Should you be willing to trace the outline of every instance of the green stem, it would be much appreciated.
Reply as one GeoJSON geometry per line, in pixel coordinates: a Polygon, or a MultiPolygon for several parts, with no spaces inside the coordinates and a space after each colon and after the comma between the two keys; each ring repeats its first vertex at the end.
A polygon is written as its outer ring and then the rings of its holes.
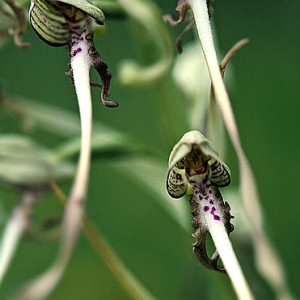
{"type": "MultiPolygon", "coordinates": [[[[216,99],[222,115],[230,137],[239,157],[240,164],[244,164],[245,166],[241,168],[241,179],[248,178],[253,178],[252,174],[246,177],[243,174],[245,170],[250,171],[246,158],[242,149],[238,132],[235,120],[228,95],[225,86],[220,69],[213,41],[212,31],[210,25],[207,4],[205,0],[187,0],[193,12],[199,39],[201,43],[203,51],[212,82],[216,99]]],[[[226,265],[227,271],[237,295],[238,295],[239,299],[254,299],[246,280],[237,260],[235,260],[235,264],[227,264],[227,258],[224,252],[223,258],[222,253],[220,253],[222,261],[226,265]]]]}

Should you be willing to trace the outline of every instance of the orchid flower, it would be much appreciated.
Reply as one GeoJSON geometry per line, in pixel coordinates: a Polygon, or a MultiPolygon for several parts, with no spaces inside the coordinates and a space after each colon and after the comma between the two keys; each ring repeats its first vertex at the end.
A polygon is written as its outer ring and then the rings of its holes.
{"type": "Polygon", "coordinates": [[[117,107],[119,103],[112,101],[108,101],[107,98],[110,92],[110,85],[111,75],[108,71],[108,67],[100,55],[96,50],[93,43],[93,34],[90,28],[93,20],[99,25],[104,25],[104,15],[101,10],[87,1],[83,0],[73,0],[69,1],[61,0],[32,0],[29,17],[31,25],[36,32],[46,43],[56,46],[62,46],[67,45],[69,50],[71,70],[66,74],[70,76],[75,86],[81,119],[81,150],[76,175],[66,208],[62,229],[61,246],[60,251],[56,260],[51,268],[19,292],[20,299],[38,299],[43,298],[51,292],[58,282],[61,277],[68,262],[77,239],[81,225],[84,203],[86,196],[89,174],[92,137],[92,109],[89,74],[90,67],[94,67],[101,78],[102,84],[95,84],[102,88],[101,99],[104,106],[109,107],[117,107]]]}
{"type": "Polygon", "coordinates": [[[190,131],[184,135],[180,141],[175,146],[169,157],[169,169],[167,181],[167,189],[171,197],[175,198],[179,198],[187,193],[190,194],[190,203],[194,209],[192,213],[194,217],[192,223],[195,230],[193,236],[196,240],[193,246],[193,250],[198,260],[207,268],[228,274],[231,280],[239,299],[253,299],[252,295],[243,274],[230,242],[228,235],[234,228],[230,221],[232,217],[230,213],[230,208],[228,203],[223,201],[219,188],[229,185],[231,181],[229,168],[220,159],[208,140],[198,131],[190,131]],[[206,239],[209,232],[215,244],[217,251],[209,258],[206,248],[206,239]],[[220,255],[225,268],[218,265],[217,261],[220,255]]]}
{"type": "MultiPolygon", "coordinates": [[[[214,44],[211,26],[209,19],[212,11],[210,4],[211,0],[179,0],[178,5],[176,9],[179,13],[179,17],[176,21],[171,15],[166,16],[165,21],[169,22],[172,26],[176,26],[184,21],[189,10],[193,11],[193,21],[190,25],[195,25],[206,62],[207,67],[210,77],[215,101],[237,155],[239,164],[240,174],[240,189],[243,207],[247,219],[251,226],[251,233],[254,246],[257,268],[273,288],[278,296],[278,298],[287,299],[292,298],[291,293],[287,285],[283,268],[280,259],[264,231],[259,197],[254,175],[241,143],[240,137],[228,94],[225,86],[223,78],[225,66],[228,62],[226,57],[224,64],[219,65],[214,44]]],[[[248,41],[243,39],[229,54],[229,59],[237,48],[248,41]]],[[[187,29],[192,28],[189,24],[187,29]]]]}

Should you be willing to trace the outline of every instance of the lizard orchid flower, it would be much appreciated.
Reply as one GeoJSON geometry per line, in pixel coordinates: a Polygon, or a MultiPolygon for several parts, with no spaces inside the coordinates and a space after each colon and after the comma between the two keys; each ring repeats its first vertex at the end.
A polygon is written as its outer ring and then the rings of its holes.
{"type": "Polygon", "coordinates": [[[223,201],[219,188],[224,187],[230,184],[231,180],[229,168],[221,160],[206,138],[199,131],[191,131],[186,133],[172,151],[169,158],[169,169],[167,181],[167,189],[170,196],[174,198],[179,198],[183,196],[187,193],[190,194],[190,202],[193,208],[193,219],[192,224],[195,230],[193,236],[196,240],[193,246],[193,250],[198,260],[207,268],[228,274],[233,284],[240,299],[252,299],[252,296],[234,252],[228,236],[233,229],[233,225],[229,222],[233,218],[230,213],[230,208],[228,203],[223,201]],[[206,243],[208,233],[210,234],[217,249],[211,257],[207,254],[206,243]],[[219,256],[221,257],[224,267],[218,265],[218,260],[219,256]]]}

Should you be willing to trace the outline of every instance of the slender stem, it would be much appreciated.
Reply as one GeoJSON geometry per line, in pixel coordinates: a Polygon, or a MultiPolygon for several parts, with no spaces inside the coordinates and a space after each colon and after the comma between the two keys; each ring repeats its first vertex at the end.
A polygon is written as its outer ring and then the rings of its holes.
{"type": "Polygon", "coordinates": [[[89,45],[85,39],[81,40],[77,39],[77,43],[71,48],[71,65],[73,72],[73,77],[77,95],[81,121],[81,148],[77,171],[73,186],[65,212],[62,228],[61,247],[57,257],[51,268],[23,288],[17,295],[17,299],[21,300],[30,299],[34,300],[44,298],[52,291],[59,281],[68,263],[78,236],[81,225],[81,221],[83,213],[83,206],[87,189],[89,175],[91,150],[92,116],[92,109],[90,88],[89,81],[89,76],[90,64],[88,56],[88,49],[89,45]]]}
{"type": "Polygon", "coordinates": [[[235,120],[228,95],[223,81],[214,46],[208,14],[208,10],[206,5],[206,1],[188,0],[190,6],[193,11],[199,37],[211,77],[217,103],[219,107],[230,137],[236,151],[238,157],[240,173],[240,187],[244,210],[251,224],[252,231],[251,232],[254,245],[257,268],[275,290],[276,290],[278,297],[287,297],[292,298],[291,293],[287,285],[283,268],[279,257],[270,242],[268,236],[264,233],[261,210],[257,188],[253,173],[247,158],[242,147],[235,120]],[[272,261],[272,264],[266,263],[272,261]]]}
{"type": "Polygon", "coordinates": [[[221,62],[220,65],[221,72],[224,73],[224,71],[227,65],[237,51],[242,47],[249,42],[249,39],[242,39],[232,46],[232,47],[227,53],[221,62]]]}
{"type": "MultiPolygon", "coordinates": [[[[89,66],[87,66],[88,62],[86,60],[87,53],[82,54],[78,54],[72,58],[71,63],[73,74],[74,83],[77,95],[80,114],[81,124],[81,148],[77,172],[72,191],[70,199],[76,199],[80,201],[80,204],[84,199],[86,194],[88,179],[89,175],[90,163],[92,136],[92,102],[90,90],[89,77],[89,66]]],[[[83,42],[81,46],[84,49],[82,50],[87,52],[86,46],[83,42]]]]}
{"type": "MultiPolygon", "coordinates": [[[[242,149],[238,132],[235,120],[228,95],[224,84],[217,57],[213,41],[212,31],[210,26],[208,10],[206,1],[202,0],[187,0],[193,12],[198,34],[206,60],[214,89],[216,100],[220,108],[221,113],[229,134],[239,157],[240,163],[248,165],[246,158],[242,149]]],[[[227,258],[225,252],[222,260],[225,266],[230,267],[227,271],[237,294],[242,299],[253,299],[253,297],[241,270],[237,274],[230,271],[231,264],[226,261],[227,258]]],[[[223,251],[223,245],[216,245],[217,249],[223,251]]],[[[231,254],[235,256],[233,250],[231,254]]],[[[243,178],[243,174],[241,174],[241,178],[243,178]]]]}
{"type": "Polygon", "coordinates": [[[28,190],[30,191],[25,192],[23,196],[20,205],[16,206],[12,214],[9,219],[5,229],[3,235],[0,246],[0,284],[1,284],[13,256],[24,231],[28,228],[29,222],[28,215],[32,206],[33,206],[36,201],[37,197],[37,193],[34,191],[28,190]]]}
{"type": "Polygon", "coordinates": [[[86,197],[89,174],[91,154],[92,134],[92,102],[90,88],[89,77],[90,63],[88,59],[88,43],[84,38],[83,41],[78,42],[71,50],[71,67],[73,71],[73,78],[77,96],[81,122],[81,144],[79,160],[76,174],[72,189],[66,209],[64,221],[63,232],[65,236],[64,243],[64,250],[66,255],[69,256],[76,241],[80,226],[83,212],[83,205],[86,197]]]}
{"type": "Polygon", "coordinates": [[[225,229],[224,224],[220,223],[218,224],[216,223],[212,226],[210,226],[209,231],[218,252],[229,277],[230,278],[236,293],[239,299],[248,300],[254,299],[252,295],[246,280],[243,274],[243,272],[237,259],[231,243],[228,237],[228,235],[225,229]]]}
{"type": "Polygon", "coordinates": [[[225,123],[229,133],[236,148],[240,148],[240,141],[233,113],[228,95],[224,84],[217,57],[213,41],[212,32],[209,20],[208,10],[207,6],[206,1],[202,0],[188,0],[189,3],[194,15],[196,26],[201,43],[202,47],[204,53],[214,89],[217,102],[218,102],[225,123]]]}
{"type": "MultiPolygon", "coordinates": [[[[145,299],[150,300],[155,299],[143,286],[125,266],[99,231],[84,213],[82,208],[87,189],[88,177],[90,165],[90,159],[92,142],[91,138],[92,126],[92,110],[89,80],[89,70],[86,66],[87,62],[85,58],[87,53],[82,54],[77,52],[71,60],[71,65],[73,72],[73,77],[79,105],[81,120],[81,149],[78,168],[71,195],[67,204],[65,219],[65,231],[66,239],[64,243],[66,251],[65,255],[68,256],[72,249],[80,226],[83,222],[83,231],[91,243],[120,283],[131,296],[135,299],[145,299]]],[[[76,49],[72,49],[71,54],[79,49],[83,52],[88,51],[85,44],[78,43],[76,49]]]]}

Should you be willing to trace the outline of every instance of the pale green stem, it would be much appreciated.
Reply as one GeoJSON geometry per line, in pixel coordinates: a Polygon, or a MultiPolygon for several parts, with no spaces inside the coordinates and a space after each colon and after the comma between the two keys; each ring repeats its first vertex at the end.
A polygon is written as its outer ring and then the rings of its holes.
{"type": "Polygon", "coordinates": [[[2,236],[0,247],[0,284],[1,284],[13,256],[24,231],[27,229],[29,223],[28,216],[31,208],[36,200],[36,193],[32,191],[28,191],[23,195],[20,205],[16,206],[12,214],[9,219],[2,236]]]}
{"type": "Polygon", "coordinates": [[[207,6],[206,1],[202,0],[189,0],[188,2],[193,12],[198,33],[201,44],[214,89],[217,102],[218,102],[224,121],[227,127],[232,140],[236,147],[240,148],[240,144],[238,132],[230,102],[223,80],[220,70],[214,45],[213,41],[212,32],[209,20],[208,10],[207,6]]]}
{"type": "MultiPolygon", "coordinates": [[[[216,100],[218,104],[229,134],[238,154],[240,163],[247,164],[248,168],[248,163],[242,149],[238,132],[230,102],[223,80],[220,70],[214,45],[213,40],[211,26],[210,26],[208,10],[206,1],[202,0],[187,0],[193,12],[197,30],[209,71],[214,89],[216,100]]],[[[229,263],[227,271],[229,275],[235,290],[240,299],[253,299],[253,297],[242,272],[238,273],[239,279],[238,281],[236,275],[230,269],[231,265],[229,263]],[[239,284],[243,282],[242,286],[239,284]]],[[[227,265],[226,259],[226,255],[221,256],[224,265],[227,265]]],[[[241,173],[241,179],[245,178],[241,173]]],[[[245,168],[241,168],[242,173],[245,169],[245,168]]],[[[216,244],[218,251],[220,250],[216,244]]],[[[248,172],[251,169],[247,168],[248,172]]]]}
{"type": "Polygon", "coordinates": [[[77,96],[81,122],[81,144],[79,160],[76,175],[65,213],[63,231],[63,246],[66,257],[66,264],[70,256],[78,235],[81,225],[81,221],[87,190],[89,175],[91,154],[92,134],[92,101],[90,89],[89,76],[90,64],[88,56],[88,46],[86,41],[78,43],[77,48],[82,48],[82,53],[78,53],[71,58],[71,65],[73,72],[73,78],[77,96]]]}
{"type": "Polygon", "coordinates": [[[202,0],[187,0],[193,12],[199,37],[207,63],[213,86],[217,103],[219,107],[230,137],[236,151],[238,157],[240,173],[240,186],[244,210],[251,224],[252,232],[252,238],[254,243],[257,268],[271,285],[277,293],[277,296],[281,299],[292,299],[293,297],[288,287],[285,279],[284,270],[281,264],[280,260],[266,235],[263,230],[263,226],[260,203],[255,181],[254,176],[249,163],[241,145],[236,123],[227,92],[223,81],[214,46],[207,8],[206,1],[202,0]],[[264,249],[264,251],[259,250],[264,249]]]}
{"type": "Polygon", "coordinates": [[[77,95],[81,121],[81,148],[77,171],[70,197],[67,205],[63,222],[61,245],[60,251],[56,260],[50,269],[40,276],[35,280],[22,289],[18,295],[18,299],[32,299],[30,300],[45,298],[52,291],[59,281],[68,263],[78,236],[81,225],[81,221],[83,212],[83,206],[86,194],[89,175],[91,150],[92,116],[92,110],[89,75],[90,65],[88,54],[88,44],[85,40],[75,45],[75,49],[71,49],[71,55],[73,56],[71,60],[71,65],[73,72],[73,77],[77,95]],[[82,48],[76,55],[72,55],[73,51],[82,48]]]}
{"type": "Polygon", "coordinates": [[[249,288],[248,283],[247,283],[242,270],[238,261],[231,243],[223,223],[219,222],[220,223],[215,222],[209,226],[209,231],[218,252],[229,277],[232,283],[236,293],[239,299],[245,300],[249,300],[254,299],[249,288]]]}

